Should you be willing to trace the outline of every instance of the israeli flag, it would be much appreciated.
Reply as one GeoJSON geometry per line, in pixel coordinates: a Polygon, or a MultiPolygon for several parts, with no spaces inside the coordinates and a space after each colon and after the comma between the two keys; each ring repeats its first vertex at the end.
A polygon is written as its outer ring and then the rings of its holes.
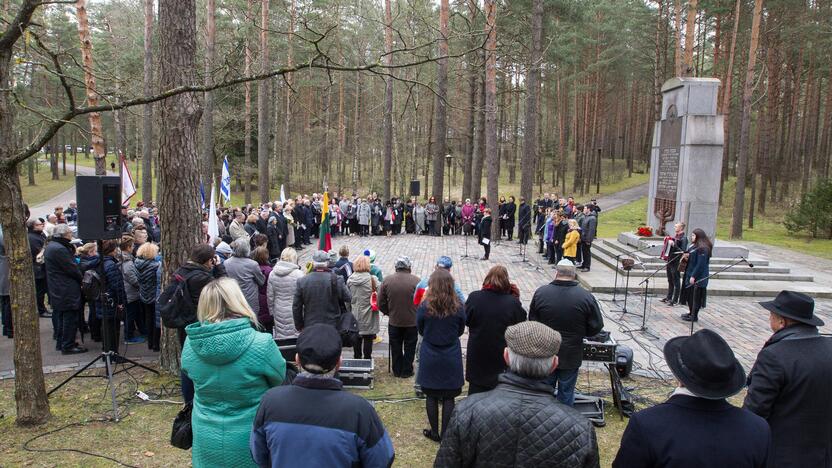
{"type": "Polygon", "coordinates": [[[231,185],[231,181],[229,168],[227,159],[227,155],[224,158],[221,177],[221,182],[220,191],[226,202],[230,201],[231,185]]]}

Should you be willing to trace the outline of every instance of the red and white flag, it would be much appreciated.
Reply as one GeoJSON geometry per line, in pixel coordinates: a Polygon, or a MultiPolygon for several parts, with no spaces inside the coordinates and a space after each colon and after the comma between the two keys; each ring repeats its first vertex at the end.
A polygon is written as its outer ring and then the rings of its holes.
{"type": "Polygon", "coordinates": [[[131,176],[128,165],[120,151],[119,156],[121,163],[121,179],[122,201],[122,206],[129,206],[129,200],[136,194],[136,189],[131,176]]]}

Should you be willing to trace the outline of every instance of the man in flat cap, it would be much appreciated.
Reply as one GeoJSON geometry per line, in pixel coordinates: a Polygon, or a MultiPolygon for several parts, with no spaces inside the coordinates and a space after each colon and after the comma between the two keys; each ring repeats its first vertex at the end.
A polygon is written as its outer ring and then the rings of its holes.
{"type": "Polygon", "coordinates": [[[544,466],[549,467],[599,467],[599,459],[597,443],[593,425],[576,410],[557,401],[545,379],[558,365],[557,355],[561,342],[561,335],[541,322],[527,321],[508,327],[505,333],[506,347],[503,356],[510,370],[500,376],[498,385],[494,390],[469,396],[457,405],[443,437],[434,465],[438,467],[544,466]]]}
{"type": "Polygon", "coordinates": [[[616,468],[697,468],[706,467],[765,468],[770,444],[770,429],[762,418],[746,410],[734,406],[725,399],[741,391],[745,383],[745,372],[726,341],[714,331],[703,329],[692,335],[672,338],[664,345],[664,356],[668,366],[678,381],[678,387],[666,402],[638,412],[632,416],[622,437],[620,448],[612,466],[616,468]]]}
{"type": "Polygon", "coordinates": [[[817,328],[825,323],[814,314],[814,302],[812,298],[799,292],[781,291],[773,301],[761,302],[761,306],[770,312],[769,321],[773,333],[760,352],[748,378],[748,390],[743,407],[768,420],[772,434],[772,445],[769,454],[769,467],[832,467],[832,400],[829,395],[832,382],[832,339],[821,335],[817,328]]]}
{"type": "Polygon", "coordinates": [[[393,465],[394,449],[390,438],[373,406],[361,397],[342,390],[342,382],[334,377],[341,362],[341,338],[339,332],[332,326],[321,323],[307,326],[298,336],[296,362],[301,371],[289,385],[275,387],[264,394],[256,414],[250,439],[250,449],[254,461],[262,468],[352,466],[384,468],[393,465]]]}

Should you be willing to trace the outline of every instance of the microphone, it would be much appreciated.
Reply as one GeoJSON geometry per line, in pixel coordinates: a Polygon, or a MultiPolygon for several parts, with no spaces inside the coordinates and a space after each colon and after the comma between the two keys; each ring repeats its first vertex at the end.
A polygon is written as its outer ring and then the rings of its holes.
{"type": "Polygon", "coordinates": [[[747,264],[750,268],[754,268],[754,264],[748,261],[745,257],[741,257],[742,261],[747,264]]]}

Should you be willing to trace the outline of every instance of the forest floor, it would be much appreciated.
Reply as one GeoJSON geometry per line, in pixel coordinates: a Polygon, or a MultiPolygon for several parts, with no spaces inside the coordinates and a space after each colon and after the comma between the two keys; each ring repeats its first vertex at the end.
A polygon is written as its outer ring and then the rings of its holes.
{"type": "MultiPolygon", "coordinates": [[[[809,255],[832,260],[832,239],[813,238],[805,233],[791,234],[783,224],[788,207],[781,205],[769,205],[765,213],[755,213],[754,228],[748,228],[748,201],[746,201],[745,220],[742,241],[748,241],[792,250],[809,255]]],[[[647,198],[645,197],[608,212],[604,211],[599,215],[598,237],[607,238],[615,238],[620,232],[631,231],[646,223],[647,198]]],[[[717,222],[717,238],[728,240],[734,203],[735,179],[728,179],[725,184],[723,201],[720,206],[717,222]]],[[[746,195],[746,200],[750,200],[750,192],[746,195]]]]}
{"type": "MultiPolygon", "coordinates": [[[[145,371],[132,371],[117,375],[115,382],[119,411],[123,419],[117,423],[106,420],[112,413],[110,394],[105,379],[76,379],[50,397],[53,418],[42,426],[21,428],[14,425],[13,379],[0,380],[0,414],[6,414],[0,420],[0,456],[3,466],[68,467],[84,467],[113,466],[116,460],[124,466],[156,467],[189,466],[191,453],[172,447],[169,443],[170,426],[179,408],[178,404],[145,402],[133,396],[138,389],[154,398],[181,401],[177,378],[167,374],[156,376],[145,371]]],[[[392,439],[396,453],[396,466],[413,467],[427,467],[432,465],[438,446],[422,436],[422,429],[427,426],[423,400],[414,398],[413,379],[396,379],[386,372],[386,359],[376,359],[375,387],[371,390],[349,390],[372,401],[392,439]]],[[[602,466],[609,466],[617,452],[626,422],[611,405],[609,382],[606,373],[582,371],[577,387],[582,393],[602,396],[608,401],[605,411],[606,427],[596,428],[602,466]]],[[[624,385],[637,391],[636,406],[640,408],[662,402],[673,388],[661,380],[635,377],[624,379],[624,385]]],[[[47,387],[51,388],[68,375],[64,373],[46,375],[47,387]]],[[[87,373],[100,375],[104,371],[100,368],[87,373]]]]}

